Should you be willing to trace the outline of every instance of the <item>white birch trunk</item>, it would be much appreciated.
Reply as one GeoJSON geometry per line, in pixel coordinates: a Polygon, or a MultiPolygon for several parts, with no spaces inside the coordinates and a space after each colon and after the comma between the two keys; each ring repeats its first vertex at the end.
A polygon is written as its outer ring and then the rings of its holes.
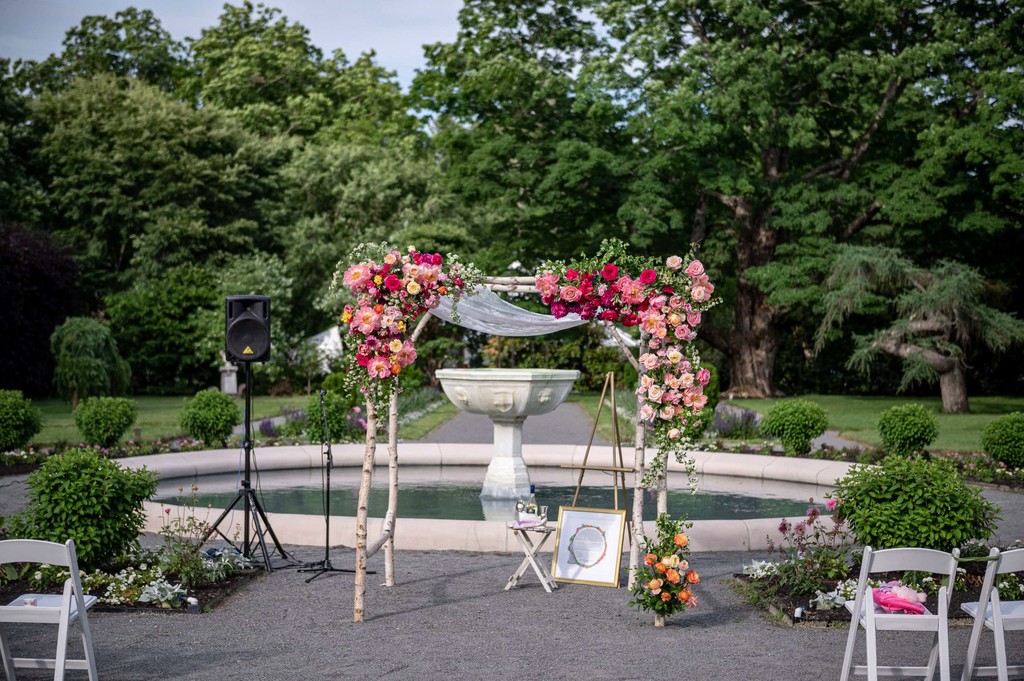
{"type": "Polygon", "coordinates": [[[356,558],[354,588],[354,599],[353,622],[364,622],[364,615],[367,550],[367,527],[368,507],[376,442],[377,420],[375,408],[371,400],[367,400],[366,442],[358,501],[356,521],[356,558]]]}
{"type": "Polygon", "coordinates": [[[633,540],[630,547],[630,555],[629,574],[627,586],[631,588],[635,580],[635,572],[640,563],[641,543],[644,535],[643,518],[644,491],[642,485],[642,480],[644,475],[645,435],[645,427],[639,416],[640,408],[640,400],[637,396],[637,409],[635,439],[634,481],[634,491],[632,515],[632,522],[633,540]]]}
{"type": "Polygon", "coordinates": [[[388,427],[389,437],[388,451],[389,455],[389,491],[388,512],[391,522],[384,530],[389,534],[385,544],[385,586],[395,586],[395,569],[394,526],[397,518],[398,486],[398,393],[397,390],[391,395],[388,427]]]}

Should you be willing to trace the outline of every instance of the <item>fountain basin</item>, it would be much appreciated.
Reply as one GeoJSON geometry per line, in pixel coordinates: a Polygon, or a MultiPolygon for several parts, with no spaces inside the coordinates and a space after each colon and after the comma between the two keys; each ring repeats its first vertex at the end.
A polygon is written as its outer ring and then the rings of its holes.
{"type": "Polygon", "coordinates": [[[484,499],[501,500],[524,498],[530,493],[530,475],[522,456],[522,426],[527,416],[543,414],[553,411],[566,399],[580,371],[531,368],[518,369],[477,368],[473,369],[441,369],[435,373],[446,395],[460,410],[489,416],[494,426],[493,454],[485,476],[480,496],[484,499]]]}
{"type": "Polygon", "coordinates": [[[521,420],[530,415],[537,415],[551,412],[566,399],[580,371],[531,368],[486,368],[466,369],[439,369],[436,374],[446,395],[458,408],[469,413],[484,414],[494,420],[521,420]]]}

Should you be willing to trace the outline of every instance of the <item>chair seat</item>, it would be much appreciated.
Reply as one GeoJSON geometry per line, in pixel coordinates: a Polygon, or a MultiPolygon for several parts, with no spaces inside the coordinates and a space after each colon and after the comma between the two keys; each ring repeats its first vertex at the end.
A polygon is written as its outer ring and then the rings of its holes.
{"type": "MultiPolygon", "coordinates": [[[[859,617],[861,624],[866,627],[866,608],[872,607],[874,611],[875,627],[880,630],[889,630],[893,629],[908,630],[935,631],[938,616],[925,608],[925,612],[921,614],[899,613],[891,613],[886,611],[873,603],[868,603],[866,599],[859,617]]],[[[856,604],[848,600],[844,605],[852,615],[856,604]]]]}
{"type": "MultiPolygon", "coordinates": [[[[10,607],[20,606],[25,607],[61,608],[62,595],[58,594],[44,594],[26,593],[18,596],[7,605],[10,607]],[[24,605],[26,599],[35,599],[37,605],[33,606],[28,606],[24,605]]],[[[98,601],[97,597],[90,595],[83,595],[86,610],[94,606],[98,601]]],[[[77,616],[77,603],[75,599],[71,599],[70,615],[71,619],[77,616]]]]}
{"type": "MultiPolygon", "coordinates": [[[[1024,630],[1024,601],[1001,601],[1000,606],[1004,630],[1024,630]]],[[[978,615],[979,602],[966,602],[961,604],[961,609],[975,619],[978,615]]],[[[990,629],[994,629],[993,607],[989,603],[985,611],[984,625],[990,629]]]]}

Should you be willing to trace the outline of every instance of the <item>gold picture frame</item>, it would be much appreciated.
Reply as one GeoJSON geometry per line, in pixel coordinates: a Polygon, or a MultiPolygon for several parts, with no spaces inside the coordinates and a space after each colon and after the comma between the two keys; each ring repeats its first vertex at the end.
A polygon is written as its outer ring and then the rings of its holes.
{"type": "Polygon", "coordinates": [[[555,581],[614,587],[619,587],[622,552],[625,526],[625,511],[577,507],[560,507],[551,572],[555,581]]]}

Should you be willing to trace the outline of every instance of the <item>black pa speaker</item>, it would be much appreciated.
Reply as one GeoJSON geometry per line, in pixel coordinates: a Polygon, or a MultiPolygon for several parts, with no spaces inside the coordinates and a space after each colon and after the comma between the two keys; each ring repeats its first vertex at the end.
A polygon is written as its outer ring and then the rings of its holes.
{"type": "Polygon", "coordinates": [[[270,358],[270,297],[261,295],[237,295],[226,297],[226,323],[225,344],[227,360],[233,362],[263,362],[270,358]]]}

